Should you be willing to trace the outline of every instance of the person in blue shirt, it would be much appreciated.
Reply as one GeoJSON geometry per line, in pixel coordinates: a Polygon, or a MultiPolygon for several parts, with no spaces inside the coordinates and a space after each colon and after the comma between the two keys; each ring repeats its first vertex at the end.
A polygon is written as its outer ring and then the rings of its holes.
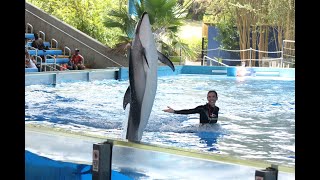
{"type": "Polygon", "coordinates": [[[218,95],[216,91],[214,90],[210,90],[207,94],[207,98],[208,102],[206,104],[202,105],[200,105],[192,109],[189,109],[175,110],[168,106],[168,109],[165,109],[162,111],[166,112],[178,114],[192,114],[199,113],[200,115],[200,124],[213,123],[217,123],[218,118],[219,106],[218,108],[215,104],[218,99],[218,95]]]}

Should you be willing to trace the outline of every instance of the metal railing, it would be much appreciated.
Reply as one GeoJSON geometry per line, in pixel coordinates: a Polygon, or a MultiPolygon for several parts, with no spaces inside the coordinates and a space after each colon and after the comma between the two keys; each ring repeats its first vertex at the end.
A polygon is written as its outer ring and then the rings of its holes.
{"type": "Polygon", "coordinates": [[[26,27],[25,32],[26,33],[33,33],[33,27],[30,23],[26,23],[26,27]],[[30,32],[28,30],[30,26],[30,32]]]}
{"type": "Polygon", "coordinates": [[[210,63],[206,63],[210,65],[208,66],[213,66],[213,62],[214,62],[221,66],[225,66],[228,67],[229,65],[222,63],[221,60],[217,59],[219,58],[214,57],[214,59],[211,58],[205,55],[202,60],[203,61],[202,64],[204,65],[206,60],[210,63]]]}
{"type": "Polygon", "coordinates": [[[58,48],[58,41],[56,39],[52,38],[50,42],[51,48],[58,48]],[[54,45],[56,46],[53,46],[54,45]]]}
{"type": "MultiPolygon", "coordinates": [[[[66,56],[71,57],[71,49],[69,47],[65,46],[64,45],[63,55],[66,56]],[[68,55],[66,55],[66,51],[68,51],[68,55]]],[[[83,63],[84,63],[84,62],[83,61],[83,63]]]]}
{"type": "Polygon", "coordinates": [[[42,38],[43,42],[45,41],[45,33],[43,31],[39,31],[39,38],[42,38]]]}
{"type": "Polygon", "coordinates": [[[288,66],[294,66],[295,64],[295,41],[293,40],[283,40],[282,47],[282,52],[283,52],[281,56],[281,66],[285,66],[283,65],[288,64],[288,66]],[[287,43],[289,46],[290,47],[286,47],[287,43]],[[292,45],[293,47],[293,48],[291,47],[292,45]]]}
{"type": "Polygon", "coordinates": [[[211,66],[213,64],[210,62],[216,62],[216,64],[222,65],[226,66],[227,64],[221,62],[224,61],[224,62],[229,61],[246,62],[246,66],[247,66],[251,67],[253,61],[265,62],[269,62],[269,67],[274,66],[275,63],[277,67],[285,67],[283,60],[283,51],[262,51],[250,48],[249,49],[239,50],[229,50],[221,48],[217,48],[213,49],[204,50],[205,52],[214,51],[219,51],[218,55],[222,51],[239,53],[242,52],[249,51],[248,54],[249,57],[246,59],[235,59],[221,58],[213,57],[213,58],[206,55],[203,57],[202,64],[205,65],[205,61],[208,61],[209,59],[210,63],[206,63],[211,66]],[[262,54],[263,54],[262,58],[254,58],[253,56],[253,52],[256,52],[255,55],[262,54]],[[278,57],[270,57],[269,53],[270,54],[277,54],[278,57]]]}

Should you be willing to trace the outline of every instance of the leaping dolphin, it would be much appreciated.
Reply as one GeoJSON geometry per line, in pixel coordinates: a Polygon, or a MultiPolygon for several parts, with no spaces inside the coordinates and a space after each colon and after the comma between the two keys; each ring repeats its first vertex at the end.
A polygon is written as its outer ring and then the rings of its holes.
{"type": "Polygon", "coordinates": [[[156,92],[157,88],[157,80],[158,60],[167,65],[175,72],[175,69],[173,64],[165,55],[158,51],[157,51],[155,42],[154,37],[152,33],[149,19],[148,15],[145,11],[141,17],[136,27],[135,32],[135,36],[129,49],[129,86],[125,93],[123,103],[123,108],[126,109],[127,104],[130,103],[129,115],[128,116],[126,138],[129,141],[136,142],[140,142],[144,130],[147,124],[151,111],[153,105],[156,92]]]}

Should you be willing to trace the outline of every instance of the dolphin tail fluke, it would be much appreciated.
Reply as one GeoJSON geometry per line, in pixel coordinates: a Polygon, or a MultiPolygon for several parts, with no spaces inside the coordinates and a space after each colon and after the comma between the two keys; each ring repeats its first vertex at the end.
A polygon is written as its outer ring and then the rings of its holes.
{"type": "Polygon", "coordinates": [[[161,52],[157,51],[158,55],[158,59],[164,64],[168,65],[174,72],[175,70],[175,68],[173,64],[169,58],[163,54],[161,52]]]}
{"type": "Polygon", "coordinates": [[[124,96],[123,105],[123,109],[125,109],[127,105],[127,104],[131,102],[131,93],[130,86],[129,86],[126,91],[124,96]]]}

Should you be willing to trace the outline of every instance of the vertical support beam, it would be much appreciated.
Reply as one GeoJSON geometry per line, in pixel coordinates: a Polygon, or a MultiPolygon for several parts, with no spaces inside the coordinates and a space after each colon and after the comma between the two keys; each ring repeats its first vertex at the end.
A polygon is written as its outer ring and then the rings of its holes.
{"type": "Polygon", "coordinates": [[[281,59],[280,64],[280,68],[282,68],[283,61],[284,53],[285,40],[283,40],[282,47],[281,59]]]}
{"type": "Polygon", "coordinates": [[[91,81],[90,77],[91,79],[91,72],[87,72],[87,82],[90,82],[91,81]]]}
{"type": "Polygon", "coordinates": [[[183,64],[182,63],[182,55],[181,46],[179,51],[180,59],[179,65],[183,64]]]}
{"type": "Polygon", "coordinates": [[[93,144],[93,151],[92,173],[92,180],[111,180],[111,175],[112,169],[111,171],[112,159],[112,154],[113,142],[111,142],[105,141],[107,142],[93,144]]]}
{"type": "Polygon", "coordinates": [[[58,76],[57,78],[58,74],[53,74],[53,80],[52,85],[56,85],[57,84],[57,80],[58,76]]]}
{"type": "MultiPolygon", "coordinates": [[[[252,50],[253,52],[252,47],[250,47],[250,52],[249,56],[250,54],[249,59],[249,67],[251,67],[252,57],[252,50]]],[[[246,66],[248,66],[247,64],[246,66]]]]}
{"type": "Polygon", "coordinates": [[[205,65],[204,64],[204,59],[203,61],[204,53],[204,37],[202,37],[202,48],[200,49],[202,49],[201,53],[201,57],[202,61],[201,62],[201,66],[205,65]]]}

